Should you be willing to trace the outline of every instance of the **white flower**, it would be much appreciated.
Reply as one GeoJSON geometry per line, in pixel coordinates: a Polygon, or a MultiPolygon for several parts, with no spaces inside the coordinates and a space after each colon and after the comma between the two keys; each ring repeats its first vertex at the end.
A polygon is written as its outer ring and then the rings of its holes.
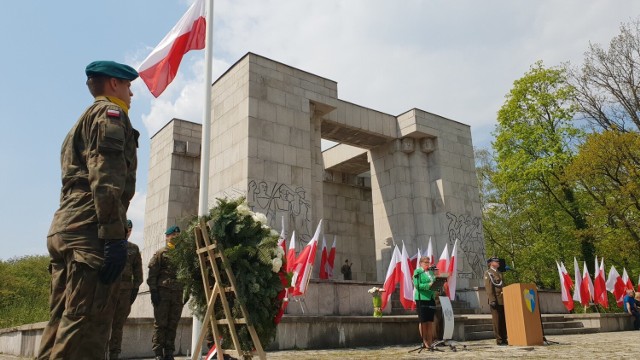
{"type": "Polygon", "coordinates": [[[272,229],[271,228],[270,235],[276,237],[274,236],[278,236],[280,235],[276,230],[272,229]]]}
{"type": "Polygon", "coordinates": [[[282,266],[282,260],[279,258],[274,258],[272,261],[272,270],[274,273],[278,273],[280,270],[282,266]]]}
{"type": "Polygon", "coordinates": [[[373,287],[367,291],[369,292],[367,293],[374,294],[380,292],[385,292],[384,288],[373,287]]]}
{"type": "Polygon", "coordinates": [[[266,215],[258,212],[253,215],[252,216],[254,220],[254,221],[259,222],[266,225],[268,221],[266,215]]]}
{"type": "Polygon", "coordinates": [[[244,202],[237,206],[236,211],[237,211],[239,215],[244,216],[250,215],[251,213],[251,211],[247,204],[244,202]]]}
{"type": "Polygon", "coordinates": [[[280,258],[280,259],[284,257],[285,253],[284,249],[280,246],[276,246],[273,250],[275,258],[280,258]]]}

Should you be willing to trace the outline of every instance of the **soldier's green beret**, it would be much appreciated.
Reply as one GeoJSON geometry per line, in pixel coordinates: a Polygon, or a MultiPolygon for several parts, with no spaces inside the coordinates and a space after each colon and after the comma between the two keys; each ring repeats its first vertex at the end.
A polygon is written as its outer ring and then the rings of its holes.
{"type": "Polygon", "coordinates": [[[127,226],[130,230],[132,227],[132,221],[129,219],[127,219],[127,226]]]}
{"type": "Polygon", "coordinates": [[[136,79],[139,75],[137,71],[133,68],[127,65],[118,63],[113,61],[95,61],[86,66],[85,72],[87,77],[100,76],[104,76],[121,79],[129,80],[131,81],[136,79]]]}
{"type": "Polygon", "coordinates": [[[180,233],[181,231],[179,227],[177,226],[171,226],[166,230],[165,235],[170,235],[174,233],[180,233]]]}

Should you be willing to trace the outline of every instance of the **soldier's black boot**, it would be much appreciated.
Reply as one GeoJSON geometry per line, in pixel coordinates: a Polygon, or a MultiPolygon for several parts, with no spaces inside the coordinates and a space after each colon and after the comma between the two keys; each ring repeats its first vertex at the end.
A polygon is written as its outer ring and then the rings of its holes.
{"type": "Polygon", "coordinates": [[[154,359],[157,360],[164,360],[165,358],[162,353],[158,354],[157,352],[156,355],[154,359]]]}
{"type": "Polygon", "coordinates": [[[164,360],[175,360],[173,354],[165,350],[165,353],[164,360]]]}

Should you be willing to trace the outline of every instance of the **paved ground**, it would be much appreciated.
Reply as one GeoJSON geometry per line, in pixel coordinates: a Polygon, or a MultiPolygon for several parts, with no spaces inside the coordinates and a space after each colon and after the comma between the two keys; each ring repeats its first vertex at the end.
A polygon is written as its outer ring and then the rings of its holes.
{"type": "MultiPolygon", "coordinates": [[[[404,346],[325,350],[285,351],[267,352],[267,359],[286,360],[294,360],[307,359],[322,360],[347,359],[351,360],[366,359],[427,359],[460,358],[507,359],[517,358],[542,359],[640,359],[640,332],[626,331],[616,332],[576,335],[550,336],[546,339],[558,343],[541,346],[527,347],[505,346],[496,346],[494,341],[490,340],[471,341],[457,344],[457,352],[453,351],[447,347],[442,348],[443,352],[408,352],[416,347],[404,346]]],[[[0,354],[0,360],[15,360],[20,358],[0,354]]],[[[185,360],[185,357],[177,357],[176,360],[185,360]]]]}

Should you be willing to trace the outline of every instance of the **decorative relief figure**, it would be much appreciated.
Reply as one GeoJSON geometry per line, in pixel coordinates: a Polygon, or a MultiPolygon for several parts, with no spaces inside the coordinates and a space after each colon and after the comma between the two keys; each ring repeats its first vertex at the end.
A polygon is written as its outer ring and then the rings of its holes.
{"type": "Polygon", "coordinates": [[[482,234],[481,222],[479,217],[473,217],[466,214],[456,215],[447,211],[446,216],[449,221],[447,232],[448,231],[449,242],[453,244],[457,238],[460,243],[460,248],[464,253],[466,259],[471,268],[470,270],[462,268],[462,271],[459,272],[459,277],[464,278],[469,278],[478,279],[482,278],[485,266],[485,261],[484,244],[482,234]]]}

